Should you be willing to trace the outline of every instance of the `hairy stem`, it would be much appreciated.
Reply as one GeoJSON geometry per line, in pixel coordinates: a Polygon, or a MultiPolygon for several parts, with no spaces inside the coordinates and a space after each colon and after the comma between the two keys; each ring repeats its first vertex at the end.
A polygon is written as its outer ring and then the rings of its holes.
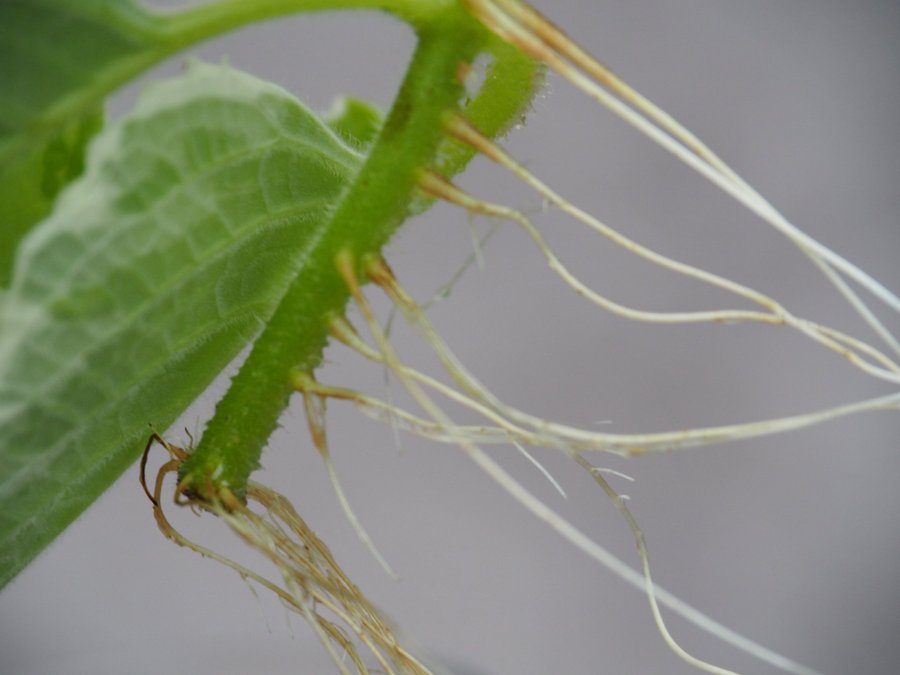
{"type": "MultiPolygon", "coordinates": [[[[409,215],[421,171],[447,155],[444,121],[449,113],[458,111],[465,91],[459,75],[480,53],[497,49],[497,42],[455,3],[428,26],[418,28],[419,42],[401,89],[381,132],[358,176],[327,224],[303,253],[305,273],[295,278],[224,398],[220,401],[200,443],[181,471],[182,488],[200,498],[212,498],[224,487],[242,498],[250,473],[258,467],[260,454],[293,392],[292,370],[310,371],[318,366],[328,336],[330,316],[342,314],[350,294],[333,263],[339,253],[350,252],[357,261],[378,253],[405,218],[409,215]]],[[[505,93],[503,105],[506,120],[493,116],[496,131],[508,123],[509,111],[519,112],[532,93],[531,87],[505,93]]],[[[468,158],[458,154],[444,160],[458,170],[468,158]]],[[[481,117],[489,118],[490,105],[475,109],[481,117]]],[[[493,96],[502,92],[493,88],[488,93],[493,96]]]]}

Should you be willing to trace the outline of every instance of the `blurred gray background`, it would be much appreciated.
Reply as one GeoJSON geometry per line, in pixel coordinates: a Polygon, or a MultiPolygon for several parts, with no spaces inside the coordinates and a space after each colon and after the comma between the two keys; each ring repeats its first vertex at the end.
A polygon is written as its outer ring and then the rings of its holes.
{"type": "MultiPolygon", "coordinates": [[[[683,1],[555,0],[534,3],[620,75],[695,131],[791,220],[896,290],[900,290],[900,3],[891,0],[683,1]]],[[[345,406],[330,406],[332,452],[352,504],[402,579],[391,581],[361,545],[340,510],[295,405],[266,453],[261,480],[287,493],[353,578],[423,652],[464,675],[576,673],[690,673],[655,633],[645,599],[530,516],[453,448],[403,436],[399,450],[391,431],[345,406]]],[[[596,463],[631,474],[635,483],[616,480],[646,533],[657,581],[708,614],[755,640],[826,673],[900,673],[900,417],[895,413],[868,414],[785,436],[630,460],[598,455],[596,463]]],[[[609,431],[647,431],[743,421],[806,411],[890,391],[786,330],[760,327],[663,327],[633,324],[598,311],[562,286],[521,231],[505,224],[484,251],[485,269],[472,269],[431,316],[463,361],[506,401],[542,416],[609,431]]],[[[0,674],[325,673],[333,671],[307,626],[262,593],[257,598],[235,574],[167,542],[157,532],[134,468],[0,595],[0,674]]],[[[552,75],[524,125],[507,139],[512,152],[577,203],[644,244],[775,294],[790,310],[871,337],[809,263],[770,228],[552,75]]],[[[283,85],[314,108],[326,109],[335,95],[347,92],[388,105],[414,42],[405,27],[379,15],[353,14],[293,18],[251,27],[192,51],[209,60],[221,59],[283,85]]],[[[729,299],[653,269],[553,212],[540,221],[561,256],[590,283],[620,301],[651,309],[692,309],[734,304],[729,299]]],[[[473,248],[466,214],[440,207],[409,223],[387,252],[401,281],[423,302],[456,271],[473,248]]],[[[496,447],[491,453],[537,494],[622,558],[636,565],[633,541],[620,516],[587,477],[553,453],[535,451],[568,491],[566,501],[514,450],[496,447]]],[[[694,654],[740,672],[773,672],[667,613],[672,634],[694,654]]],[[[471,191],[539,213],[540,201],[483,161],[461,180],[471,191]]],[[[384,393],[382,373],[344,350],[331,348],[321,380],[384,393]]],[[[176,442],[199,431],[224,380],[170,432],[176,442]]],[[[434,371],[424,348],[398,324],[394,335],[401,353],[434,371]]],[[[130,107],[136,86],[114,101],[114,115],[130,107]]],[[[143,78],[178,72],[182,57],[143,78]]]]}

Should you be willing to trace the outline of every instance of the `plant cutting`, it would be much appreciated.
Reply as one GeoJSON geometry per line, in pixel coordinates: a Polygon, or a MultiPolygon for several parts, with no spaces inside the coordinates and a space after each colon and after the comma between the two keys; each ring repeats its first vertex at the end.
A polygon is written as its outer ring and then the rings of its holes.
{"type": "MultiPolygon", "coordinates": [[[[51,214],[18,244],[4,307],[5,404],[4,445],[6,569],[13,573],[138,455],[151,429],[164,430],[242,346],[252,342],[251,352],[195,447],[183,448],[164,442],[177,464],[176,496],[228,518],[251,518],[243,509],[250,490],[247,481],[292,392],[303,397],[314,443],[327,459],[322,407],[327,399],[345,399],[398,427],[457,444],[516,498],[589,553],[602,558],[603,553],[509,478],[479,446],[497,443],[554,447],[592,472],[583,453],[599,449],[628,454],[731,439],[790,429],[860,410],[896,407],[893,395],[767,421],[655,434],[603,434],[542,420],[497,400],[455,357],[381,258],[381,248],[400,221],[438,199],[480,215],[513,221],[531,236],[553,270],[591,302],[622,316],[653,322],[753,322],[791,328],[878,378],[893,380],[890,356],[854,337],[795,315],[766,294],[647,250],[572,205],[491,140],[519,118],[545,65],[556,69],[651,136],[783,232],[822,268],[893,348],[888,334],[844,278],[896,306],[893,296],[860,270],[796,230],[694,138],[612,76],[534,14],[515,4],[429,5],[427,12],[403,2],[389,8],[415,25],[420,42],[396,102],[381,123],[365,106],[349,105],[350,113],[322,123],[277,88],[223,67],[194,66],[184,77],[148,93],[131,116],[104,131],[92,146],[83,176],[61,195],[51,214]],[[587,286],[565,266],[524,212],[460,190],[453,178],[476,150],[519,178],[550,204],[656,264],[735,294],[750,307],[668,313],[631,308],[587,286]],[[330,337],[392,372],[421,409],[417,412],[315,379],[323,346],[330,337]],[[363,282],[374,281],[426,339],[453,380],[454,390],[407,366],[392,347],[369,306],[363,282]],[[433,399],[439,393],[489,421],[476,427],[455,424],[433,399]],[[659,123],[652,128],[597,85],[598,81],[659,123]],[[480,56],[490,62],[480,89],[469,80],[480,56]],[[351,298],[363,321],[349,325],[342,313],[351,298]],[[175,156],[160,155],[159,147],[175,148],[175,156]]],[[[23,158],[17,177],[70,147],[77,158],[96,96],[161,57],[198,38],[248,19],[231,4],[209,5],[189,14],[157,20],[117,3],[115,13],[93,6],[84,22],[113,20],[121,35],[95,43],[121,46],[113,65],[88,64],[88,87],[69,87],[8,142],[10,156],[23,158]]],[[[303,585],[292,597],[299,612],[310,610],[303,585]]],[[[147,489],[160,510],[161,485],[147,489]]],[[[326,643],[339,638],[322,623],[326,643]]],[[[58,21],[61,6],[49,7],[47,15],[58,21]]],[[[262,548],[263,533],[247,536],[262,548]]]]}

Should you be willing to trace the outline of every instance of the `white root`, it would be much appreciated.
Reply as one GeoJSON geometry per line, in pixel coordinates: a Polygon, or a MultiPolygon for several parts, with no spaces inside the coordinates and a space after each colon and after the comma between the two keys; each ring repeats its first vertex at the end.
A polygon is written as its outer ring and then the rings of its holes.
{"type": "MultiPolygon", "coordinates": [[[[455,438],[456,445],[484,472],[523,506],[578,548],[628,582],[649,592],[652,607],[658,600],[668,604],[673,596],[658,592],[648,580],[646,573],[649,568],[645,549],[640,547],[645,575],[636,572],[574,526],[526,489],[481,449],[456,431],[457,427],[410,374],[407,367],[401,362],[378,322],[358,284],[349,255],[339,256],[338,266],[385,362],[398,377],[406,390],[430,417],[455,438]]],[[[677,655],[692,665],[706,672],[728,675],[732,672],[699,659],[685,652],[671,637],[658,610],[654,612],[654,618],[667,643],[677,655]]],[[[668,606],[681,615],[725,639],[731,632],[726,629],[718,630],[716,622],[696,610],[684,611],[685,604],[677,600],[668,606]]],[[[370,279],[385,285],[385,275],[390,273],[382,263],[376,263],[368,267],[370,279]]],[[[765,659],[765,648],[754,649],[750,652],[765,659]]],[[[795,672],[804,672],[799,664],[795,672]]]]}
{"type": "Polygon", "coordinates": [[[387,561],[361,523],[351,506],[335,470],[328,445],[325,423],[325,401],[323,397],[311,395],[310,391],[314,382],[312,377],[304,373],[297,373],[294,377],[294,385],[303,394],[304,406],[311,437],[315,446],[320,453],[334,491],[344,513],[360,540],[367,548],[379,564],[392,579],[397,580],[398,576],[387,561]]]}
{"type": "Polygon", "coordinates": [[[895,354],[900,355],[900,343],[838,273],[851,279],[894,311],[900,314],[900,297],[855,265],[802,231],[790,222],[693,134],[674,119],[626,84],[530,7],[513,0],[464,0],[471,12],[498,36],[546,64],[580,90],[678,158],[749,209],[799,247],[817,266],[864,320],[895,354]]]}
{"type": "MultiPolygon", "coordinates": [[[[874,377],[900,385],[900,367],[877,349],[853,337],[794,315],[773,299],[750,288],[697,268],[660,255],[631,241],[564,200],[519,165],[515,165],[516,175],[531,184],[536,183],[553,201],[621,246],[663,267],[694,278],[757,303],[768,311],[762,312],[731,309],[693,312],[652,312],[631,308],[613,301],[590,288],[569,271],[548,244],[538,229],[524,213],[516,209],[475,198],[434,174],[424,174],[419,185],[427,194],[461,206],[469,211],[512,221],[520,225],[537,245],[553,271],[578,294],[605,310],[631,320],[655,323],[725,323],[754,322],[789,326],[851,362],[854,366],[874,377]]],[[[488,149],[495,153],[503,152],[482,136],[476,147],[481,150],[488,149]]],[[[474,138],[473,131],[466,134],[466,138],[474,138]]]]}

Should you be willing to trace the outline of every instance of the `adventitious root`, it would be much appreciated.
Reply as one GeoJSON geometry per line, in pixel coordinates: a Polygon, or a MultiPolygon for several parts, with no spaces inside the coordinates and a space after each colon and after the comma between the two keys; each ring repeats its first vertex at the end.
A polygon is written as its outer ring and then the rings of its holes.
{"type": "Polygon", "coordinates": [[[173,527],[164,510],[162,494],[167,476],[176,473],[187,452],[154,434],[150,439],[141,462],[141,483],[153,505],[154,516],[162,533],[176,543],[232,568],[243,578],[255,582],[277,595],[286,607],[306,619],[342,674],[377,672],[420,675],[430,673],[427,667],[402,646],[388,623],[343,572],[324,543],[317,537],[285,497],[264,486],[250,482],[247,491],[247,504],[242,504],[229,490],[220,490],[214,501],[200,501],[186,498],[181,485],[175,488],[174,503],[216,517],[223,522],[244,542],[268,560],[280,576],[278,581],[266,577],[218,553],[189,540],[173,527]],[[152,491],[148,487],[145,474],[148,452],[155,443],[162,445],[171,457],[158,471],[152,491]]]}
{"type": "Polygon", "coordinates": [[[521,226],[539,248],[553,271],[577,293],[602,309],[631,320],[653,323],[731,323],[752,322],[789,326],[824,347],[838,354],[862,371],[874,377],[894,383],[900,383],[900,365],[871,345],[837,330],[794,315],[773,298],[742,284],[660,254],[628,238],[566,200],[462,119],[454,117],[449,124],[449,130],[458,139],[471,145],[483,154],[510,171],[554,206],[585,224],[615,244],[663,268],[718,288],[759,306],[763,311],[731,309],[706,311],[654,312],[637,309],[620,304],[590,288],[574,275],[557,256],[530,218],[520,210],[473,197],[436,174],[426,173],[420,178],[420,188],[430,196],[457,205],[472,213],[511,221],[521,226]]]}
{"type": "Polygon", "coordinates": [[[326,397],[309,395],[310,387],[303,384],[307,382],[315,382],[311,374],[295,373],[295,387],[304,394],[304,407],[311,439],[323,460],[335,493],[344,512],[360,539],[387,573],[396,580],[397,576],[375,545],[371,538],[363,527],[352,508],[340,483],[331,458],[327,440],[325,406],[326,397]]]}
{"type": "Polygon", "coordinates": [[[368,278],[379,285],[413,323],[418,326],[460,388],[449,387],[403,363],[376,317],[356,277],[356,262],[349,253],[338,257],[338,267],[376,345],[370,347],[345,318],[332,320],[332,335],[365,357],[381,364],[394,374],[425,414],[423,418],[385,401],[346,389],[322,384],[305,374],[296,374],[295,385],[308,401],[311,397],[350,400],[371,414],[434,439],[454,444],[493,480],[523,506],[574,545],[631,584],[646,591],[659,631],[676,654],[690,664],[706,672],[725,673],[729,671],[692,656],[682,649],[669,634],[658,607],[662,603],[691,622],[745,651],[789,672],[804,673],[814,672],[738,635],[653,584],[649,575],[649,562],[642,534],[621,499],[603,477],[601,470],[594,467],[578,454],[576,446],[557,431],[567,428],[534,418],[503,405],[470,375],[439,339],[427,323],[423,310],[402,290],[387,265],[381,259],[370,259],[365,267],[368,278]],[[644,573],[636,572],[574,526],[524,487],[477,444],[482,441],[508,444],[516,448],[526,444],[558,448],[589,472],[622,511],[634,534],[644,573]],[[433,391],[483,416],[493,424],[484,426],[462,426],[455,424],[447,413],[431,396],[433,391]]]}
{"type": "MultiPolygon", "coordinates": [[[[522,443],[558,449],[566,452],[605,451],[626,455],[665,451],[687,447],[712,444],[798,429],[849,414],[869,410],[900,409],[900,394],[896,393],[859,402],[806,414],[747,423],[646,434],[619,434],[580,429],[537,417],[505,404],[485,387],[457,358],[435,329],[425,313],[402,287],[383,263],[376,261],[369,268],[370,277],[382,287],[429,344],[447,372],[462,390],[456,391],[423,374],[408,370],[409,376],[457,403],[479,413],[495,424],[495,428],[477,427],[481,439],[493,442],[504,436],[522,443]]],[[[331,327],[334,335],[367,358],[383,362],[384,357],[366,345],[344,321],[334,321],[331,327]]]]}
{"type": "Polygon", "coordinates": [[[900,343],[848,283],[852,281],[895,312],[900,314],[900,298],[860,268],[797,228],[694,135],[673,118],[629,86],[575,43],[535,10],[514,0],[464,0],[471,12],[493,32],[525,53],[542,62],[592,99],[621,118],[752,211],[800,248],[894,353],[900,355],[900,343]]]}

